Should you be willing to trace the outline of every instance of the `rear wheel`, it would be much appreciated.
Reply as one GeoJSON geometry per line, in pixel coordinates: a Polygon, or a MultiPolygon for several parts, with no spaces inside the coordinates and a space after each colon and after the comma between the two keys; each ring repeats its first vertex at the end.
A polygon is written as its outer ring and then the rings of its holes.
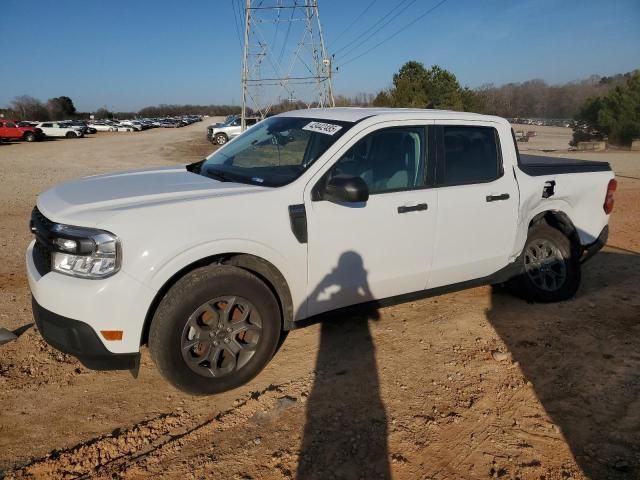
{"type": "Polygon", "coordinates": [[[226,135],[222,133],[220,133],[215,136],[215,142],[219,145],[223,145],[227,143],[228,139],[226,135]]]}
{"type": "Polygon", "coordinates": [[[563,233],[545,223],[541,223],[530,228],[521,260],[523,264],[524,273],[509,283],[516,294],[529,301],[541,302],[545,303],[565,300],[573,297],[579,288],[581,273],[579,257],[579,251],[563,233]]]}
{"type": "Polygon", "coordinates": [[[152,357],[163,376],[176,387],[186,392],[196,394],[211,394],[233,389],[247,382],[257,375],[274,355],[281,336],[281,322],[278,304],[271,291],[263,282],[251,273],[233,266],[215,265],[198,269],[186,275],[171,288],[159,305],[151,325],[149,336],[149,345],[152,357]]]}
{"type": "Polygon", "coordinates": [[[72,132],[67,132],[65,136],[67,137],[65,138],[76,138],[78,135],[76,133],[72,132]]]}

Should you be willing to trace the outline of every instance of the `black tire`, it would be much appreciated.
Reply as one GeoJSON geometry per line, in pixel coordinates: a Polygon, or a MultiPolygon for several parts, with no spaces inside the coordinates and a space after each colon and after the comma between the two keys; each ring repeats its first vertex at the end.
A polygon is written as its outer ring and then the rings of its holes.
{"type": "Polygon", "coordinates": [[[65,136],[67,137],[65,138],[76,138],[79,136],[73,132],[67,132],[65,136]]]}
{"type": "Polygon", "coordinates": [[[511,280],[508,285],[515,294],[528,301],[543,303],[550,303],[566,300],[574,297],[579,287],[581,279],[580,250],[560,231],[543,222],[530,228],[525,246],[520,259],[523,263],[524,271],[521,275],[511,280]]]}
{"type": "Polygon", "coordinates": [[[150,327],[149,342],[150,353],[161,374],[178,389],[191,394],[204,395],[223,392],[245,384],[257,375],[273,357],[281,338],[281,321],[278,303],[270,289],[255,275],[236,267],[224,265],[212,265],[194,270],[178,281],[167,293],[158,306],[150,327]],[[227,334],[229,324],[235,329],[242,324],[249,324],[250,328],[234,333],[227,334]],[[239,310],[240,317],[248,316],[243,322],[233,318],[239,310]],[[237,356],[227,349],[238,349],[237,356]],[[253,340],[246,338],[249,334],[253,335],[253,340]]]}
{"type": "Polygon", "coordinates": [[[34,142],[36,139],[36,135],[32,132],[26,132],[23,137],[25,141],[30,142],[34,142]]]}
{"type": "Polygon", "coordinates": [[[216,144],[221,146],[227,143],[228,139],[228,137],[223,133],[218,133],[220,134],[216,134],[214,138],[216,144]]]}

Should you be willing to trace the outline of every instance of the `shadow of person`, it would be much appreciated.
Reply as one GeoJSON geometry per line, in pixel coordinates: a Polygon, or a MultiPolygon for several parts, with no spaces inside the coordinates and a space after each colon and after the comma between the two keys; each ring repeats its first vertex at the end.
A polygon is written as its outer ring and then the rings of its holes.
{"type": "MultiPolygon", "coordinates": [[[[551,420],[559,429],[586,477],[618,479],[640,478],[640,339],[640,254],[615,253],[608,250],[599,253],[583,267],[582,285],[575,299],[567,302],[529,305],[513,297],[500,288],[493,288],[491,307],[487,314],[489,320],[509,349],[551,420]]],[[[520,429],[528,429],[521,422],[520,429]]],[[[537,438],[534,431],[529,438],[537,438]]]]}
{"type": "Polygon", "coordinates": [[[355,297],[361,302],[370,302],[353,309],[347,314],[333,314],[322,319],[321,335],[315,370],[316,377],[307,401],[306,418],[296,477],[301,480],[334,478],[345,479],[361,479],[390,478],[387,441],[387,418],[380,395],[374,345],[369,328],[369,319],[378,320],[379,314],[367,281],[367,274],[360,256],[356,252],[349,251],[342,254],[336,267],[323,279],[310,296],[315,301],[351,303],[355,297]],[[349,278],[349,288],[344,285],[344,278],[349,278]]]}

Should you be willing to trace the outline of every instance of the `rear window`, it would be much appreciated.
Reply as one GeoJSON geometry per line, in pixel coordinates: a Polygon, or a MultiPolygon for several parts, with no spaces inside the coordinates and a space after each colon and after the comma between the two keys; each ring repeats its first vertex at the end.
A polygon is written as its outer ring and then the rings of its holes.
{"type": "Polygon", "coordinates": [[[457,185],[489,182],[498,178],[502,175],[502,169],[497,131],[491,127],[459,126],[443,126],[443,132],[444,162],[439,183],[446,185],[457,185]]]}

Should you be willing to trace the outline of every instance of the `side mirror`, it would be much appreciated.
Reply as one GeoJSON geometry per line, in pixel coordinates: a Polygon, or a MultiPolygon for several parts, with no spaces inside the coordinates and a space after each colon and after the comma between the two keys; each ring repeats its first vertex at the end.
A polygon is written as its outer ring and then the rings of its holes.
{"type": "Polygon", "coordinates": [[[336,202],[344,202],[353,203],[366,202],[369,197],[368,187],[362,178],[358,176],[344,175],[335,175],[329,179],[325,187],[322,197],[325,200],[336,202]]]}

